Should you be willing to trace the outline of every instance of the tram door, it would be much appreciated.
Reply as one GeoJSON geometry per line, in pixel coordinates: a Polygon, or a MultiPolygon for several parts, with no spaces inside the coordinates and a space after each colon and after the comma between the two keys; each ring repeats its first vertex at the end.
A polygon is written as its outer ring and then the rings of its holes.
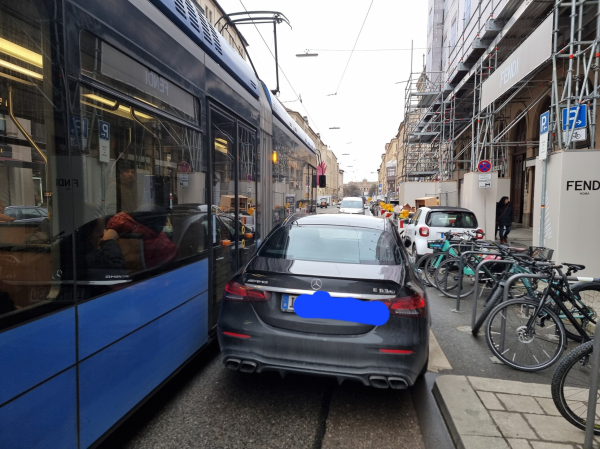
{"type": "Polygon", "coordinates": [[[236,153],[236,121],[231,117],[212,108],[210,108],[210,131],[209,136],[212,155],[212,199],[213,211],[211,215],[212,225],[212,257],[210,271],[213,300],[212,310],[216,312],[211,314],[211,327],[216,325],[219,306],[222,298],[225,285],[237,270],[236,238],[234,225],[236,216],[236,191],[235,187],[236,153]]]}
{"type": "MultiPolygon", "coordinates": [[[[212,157],[212,242],[213,246],[211,268],[213,299],[213,310],[218,310],[225,286],[239,268],[248,261],[256,249],[259,229],[258,222],[260,213],[258,187],[260,181],[259,170],[258,141],[256,131],[246,126],[231,116],[214,108],[210,108],[210,134],[212,157]]],[[[213,312],[211,325],[215,325],[218,314],[213,312]]]]}

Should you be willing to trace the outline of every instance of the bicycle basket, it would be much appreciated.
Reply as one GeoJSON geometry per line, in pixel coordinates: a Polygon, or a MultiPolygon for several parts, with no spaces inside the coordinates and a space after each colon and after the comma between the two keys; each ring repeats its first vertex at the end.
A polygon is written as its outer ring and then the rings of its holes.
{"type": "Polygon", "coordinates": [[[529,256],[535,258],[540,258],[546,260],[551,260],[553,255],[554,250],[549,248],[541,247],[536,247],[533,246],[529,247],[529,256]]]}
{"type": "Polygon", "coordinates": [[[443,246],[445,242],[444,238],[439,240],[428,240],[427,244],[428,248],[433,249],[441,249],[443,246]]]}

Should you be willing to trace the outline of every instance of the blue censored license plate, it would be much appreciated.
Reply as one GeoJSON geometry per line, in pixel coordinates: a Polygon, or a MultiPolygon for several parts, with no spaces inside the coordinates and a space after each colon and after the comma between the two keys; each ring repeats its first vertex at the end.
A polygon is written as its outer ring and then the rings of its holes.
{"type": "Polygon", "coordinates": [[[297,296],[283,295],[282,297],[281,310],[285,312],[294,312],[293,304],[297,296]]]}

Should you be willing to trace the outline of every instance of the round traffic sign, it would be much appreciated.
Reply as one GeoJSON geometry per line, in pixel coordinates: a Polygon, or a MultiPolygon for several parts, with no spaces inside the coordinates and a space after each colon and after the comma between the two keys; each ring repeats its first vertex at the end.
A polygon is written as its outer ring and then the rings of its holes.
{"type": "Polygon", "coordinates": [[[490,171],[492,167],[491,164],[492,163],[488,160],[481,160],[478,164],[478,168],[479,172],[486,173],[490,171]]]}
{"type": "Polygon", "coordinates": [[[179,171],[184,174],[189,173],[190,169],[191,169],[190,164],[186,161],[182,161],[179,165],[179,171]]]}

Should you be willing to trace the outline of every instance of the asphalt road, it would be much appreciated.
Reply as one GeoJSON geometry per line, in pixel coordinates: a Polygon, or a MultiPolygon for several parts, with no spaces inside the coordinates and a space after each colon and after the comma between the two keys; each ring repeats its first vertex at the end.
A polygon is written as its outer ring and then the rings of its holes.
{"type": "MultiPolygon", "coordinates": [[[[429,373],[410,390],[375,389],[356,382],[344,382],[341,386],[331,379],[288,374],[284,380],[277,373],[247,374],[228,370],[221,363],[217,344],[213,343],[187,366],[100,445],[105,449],[117,447],[134,448],[308,448],[312,449],[355,448],[399,449],[444,448],[453,447],[430,390],[437,374],[429,373]]],[[[338,213],[338,208],[330,207],[318,213],[338,213]]]]}

